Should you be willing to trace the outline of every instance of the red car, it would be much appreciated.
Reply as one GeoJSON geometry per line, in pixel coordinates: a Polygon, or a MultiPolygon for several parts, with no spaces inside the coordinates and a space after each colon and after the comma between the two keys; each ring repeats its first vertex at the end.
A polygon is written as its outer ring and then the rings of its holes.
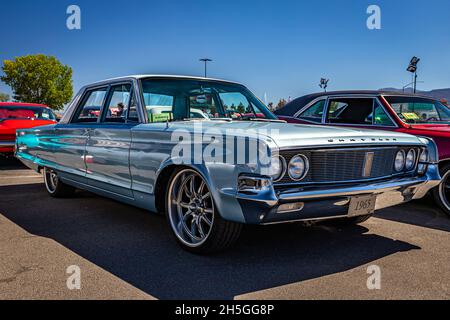
{"type": "Polygon", "coordinates": [[[13,103],[8,102],[4,103],[0,103],[0,155],[7,156],[13,155],[16,136],[16,130],[19,129],[31,128],[44,125],[53,124],[56,122],[56,116],[50,108],[44,105],[24,103],[13,103]]]}
{"type": "Polygon", "coordinates": [[[394,131],[433,138],[439,148],[440,162],[440,170],[443,181],[440,186],[432,190],[436,201],[446,214],[450,216],[450,109],[438,100],[424,96],[391,92],[371,91],[342,91],[336,92],[318,93],[304,96],[294,100],[275,112],[279,119],[294,123],[348,127],[373,128],[373,129],[394,131]]]}

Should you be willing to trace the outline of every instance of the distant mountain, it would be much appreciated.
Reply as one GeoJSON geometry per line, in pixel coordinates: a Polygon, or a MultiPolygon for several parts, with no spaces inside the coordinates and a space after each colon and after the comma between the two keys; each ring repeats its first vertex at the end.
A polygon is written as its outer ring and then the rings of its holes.
{"type": "MultiPolygon", "coordinates": [[[[419,91],[417,92],[423,95],[426,95],[439,100],[444,99],[450,102],[450,88],[446,88],[442,89],[437,89],[429,91],[419,91]]],[[[402,89],[392,88],[384,88],[379,90],[386,91],[399,92],[403,92],[403,90],[402,89]]],[[[404,90],[407,93],[412,93],[412,88],[408,88],[404,90]]]]}

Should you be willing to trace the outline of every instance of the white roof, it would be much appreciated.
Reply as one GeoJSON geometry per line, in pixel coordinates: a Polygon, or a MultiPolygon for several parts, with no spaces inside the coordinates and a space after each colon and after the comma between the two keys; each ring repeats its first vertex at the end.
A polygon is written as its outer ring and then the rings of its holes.
{"type": "Polygon", "coordinates": [[[230,83],[239,84],[239,83],[232,81],[222,79],[208,78],[195,76],[179,75],[171,75],[151,74],[143,74],[139,75],[133,75],[118,77],[108,79],[100,81],[91,84],[89,85],[107,82],[114,81],[129,79],[156,78],[181,79],[204,80],[214,81],[218,81],[230,83]]]}

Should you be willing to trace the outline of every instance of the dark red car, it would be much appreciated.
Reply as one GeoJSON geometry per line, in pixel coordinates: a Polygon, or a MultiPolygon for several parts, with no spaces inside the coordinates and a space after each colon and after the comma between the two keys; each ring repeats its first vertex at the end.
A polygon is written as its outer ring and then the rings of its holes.
{"type": "Polygon", "coordinates": [[[31,128],[44,125],[53,124],[56,122],[56,116],[50,108],[44,105],[23,103],[3,102],[5,103],[0,103],[0,155],[9,156],[13,154],[16,137],[16,129],[22,129],[31,128]]]}
{"type": "Polygon", "coordinates": [[[450,215],[450,109],[438,100],[425,96],[376,91],[342,91],[338,92],[317,93],[301,97],[289,103],[274,113],[282,120],[293,123],[321,125],[329,125],[345,127],[355,127],[394,131],[433,138],[439,148],[440,162],[440,169],[443,181],[439,187],[434,189],[433,194],[437,202],[446,214],[450,215]]]}

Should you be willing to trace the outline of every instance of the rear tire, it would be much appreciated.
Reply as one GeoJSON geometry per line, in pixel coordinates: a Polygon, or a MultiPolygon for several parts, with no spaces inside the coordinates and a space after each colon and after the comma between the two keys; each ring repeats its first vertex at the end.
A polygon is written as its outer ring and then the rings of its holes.
{"type": "Polygon", "coordinates": [[[43,169],[44,181],[47,191],[49,195],[55,198],[64,198],[72,196],[75,192],[77,190],[73,187],[63,183],[58,177],[57,172],[52,169],[46,167],[43,169]]]}
{"type": "Polygon", "coordinates": [[[446,215],[450,217],[450,164],[447,164],[440,168],[440,173],[442,177],[442,181],[440,185],[433,189],[433,196],[435,201],[444,212],[446,215]]]}
{"type": "Polygon", "coordinates": [[[173,173],[167,188],[166,205],[166,213],[168,222],[177,241],[182,248],[190,252],[197,254],[209,254],[225,250],[233,246],[237,241],[240,235],[243,225],[222,219],[216,208],[214,201],[207,185],[202,176],[194,170],[186,168],[180,168],[173,173]]]}

